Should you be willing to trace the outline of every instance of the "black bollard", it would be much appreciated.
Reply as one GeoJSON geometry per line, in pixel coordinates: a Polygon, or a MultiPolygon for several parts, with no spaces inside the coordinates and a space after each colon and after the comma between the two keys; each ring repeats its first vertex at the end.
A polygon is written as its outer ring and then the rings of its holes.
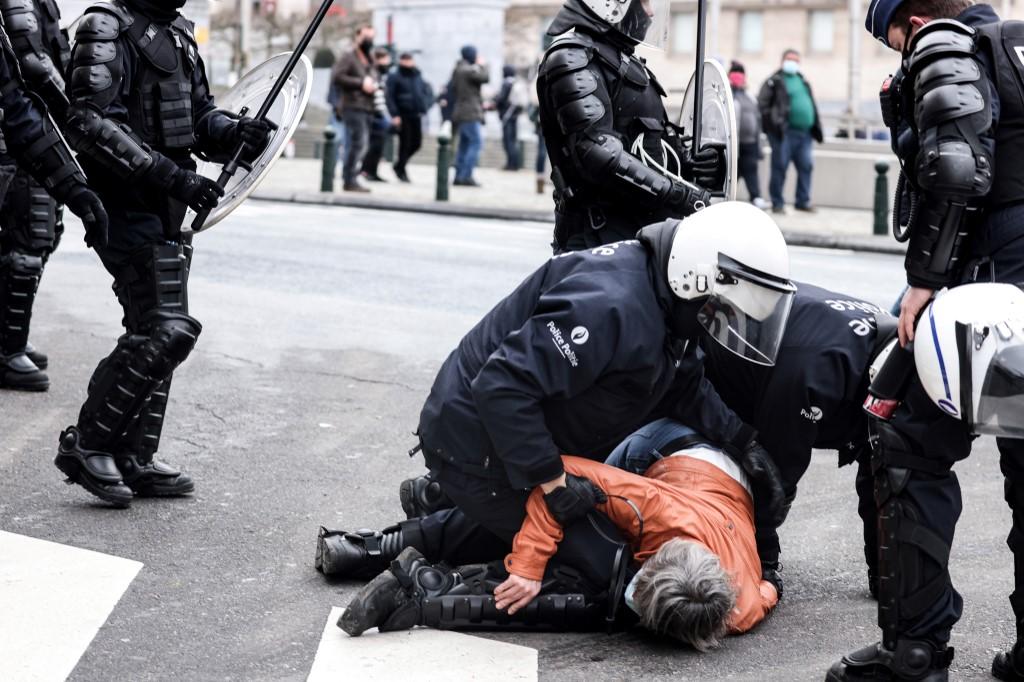
{"type": "Polygon", "coordinates": [[[448,201],[449,197],[449,192],[448,179],[451,151],[451,142],[450,133],[446,126],[442,126],[442,128],[438,135],[436,191],[435,198],[438,201],[448,201]]]}
{"type": "Polygon", "coordinates": [[[889,204],[890,200],[888,188],[887,173],[890,167],[888,161],[881,159],[876,162],[874,167],[877,173],[875,185],[873,235],[885,235],[889,230],[889,204]]]}
{"type": "Polygon", "coordinates": [[[323,157],[321,184],[320,192],[334,192],[334,176],[337,163],[338,149],[337,131],[329,124],[324,130],[323,157]]]}

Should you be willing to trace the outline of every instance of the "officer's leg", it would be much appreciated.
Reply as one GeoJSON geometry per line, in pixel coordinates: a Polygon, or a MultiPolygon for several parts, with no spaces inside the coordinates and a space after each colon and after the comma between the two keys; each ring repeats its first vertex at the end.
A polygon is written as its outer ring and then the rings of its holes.
{"type": "Polygon", "coordinates": [[[420,551],[431,561],[444,561],[450,565],[490,561],[502,557],[509,549],[509,545],[465,516],[459,508],[449,508],[423,517],[401,521],[380,531],[364,529],[352,532],[330,530],[320,527],[314,566],[325,575],[342,578],[357,578],[368,579],[383,571],[404,548],[413,547],[420,551]]]}
{"type": "Polygon", "coordinates": [[[857,459],[857,472],[855,480],[855,486],[858,498],[858,513],[863,523],[864,552],[868,573],[868,585],[870,594],[877,599],[878,595],[878,513],[873,491],[874,487],[874,476],[871,469],[871,453],[865,449],[857,459]]]}
{"type": "Polygon", "coordinates": [[[45,356],[29,346],[28,340],[33,306],[45,263],[55,247],[56,204],[43,188],[20,170],[16,175],[4,200],[2,211],[5,227],[0,243],[0,387],[24,390],[46,390],[49,385],[48,377],[41,370],[47,365],[45,356]]]}
{"type": "Polygon", "coordinates": [[[79,483],[103,499],[119,505],[127,505],[132,495],[177,494],[192,491],[191,479],[153,458],[150,446],[139,451],[131,435],[150,418],[139,419],[153,395],[191,351],[202,328],[187,312],[188,247],[165,243],[141,247],[126,258],[107,255],[103,262],[115,275],[115,290],[125,312],[124,322],[128,333],[121,338],[116,349],[97,369],[77,423],[64,431],[55,464],[66,473],[71,482],[79,483]],[[90,462],[102,463],[102,476],[97,476],[90,462]],[[117,481],[107,465],[112,460],[118,472],[117,481]]]}
{"type": "Polygon", "coordinates": [[[494,589],[508,577],[500,564],[462,566],[453,570],[431,565],[414,549],[406,549],[392,564],[391,569],[382,573],[360,591],[349,605],[337,625],[354,637],[375,625],[382,631],[404,630],[419,625],[448,629],[472,629],[589,630],[612,626],[620,617],[619,606],[631,573],[631,555],[619,532],[604,515],[592,514],[566,528],[559,552],[550,563],[543,579],[540,595],[513,615],[495,608],[494,589]]]}
{"type": "Polygon", "coordinates": [[[1000,456],[1000,467],[1004,476],[1004,497],[1012,512],[1012,525],[1006,542],[1014,556],[1014,590],[1009,599],[1016,624],[1016,642],[1010,651],[997,653],[992,666],[992,673],[996,678],[1007,681],[1024,682],[1024,440],[997,439],[1000,456]]]}

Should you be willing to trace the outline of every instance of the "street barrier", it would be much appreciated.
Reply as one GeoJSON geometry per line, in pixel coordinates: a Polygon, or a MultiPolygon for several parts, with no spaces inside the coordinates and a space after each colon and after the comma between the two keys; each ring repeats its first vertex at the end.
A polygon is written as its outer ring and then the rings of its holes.
{"type": "Polygon", "coordinates": [[[876,173],[874,201],[874,214],[873,235],[883,235],[887,233],[889,228],[889,202],[890,202],[887,173],[890,166],[887,160],[879,159],[874,166],[876,173]]]}
{"type": "Polygon", "coordinates": [[[442,126],[437,138],[438,142],[437,163],[436,190],[435,199],[438,201],[448,201],[449,195],[448,179],[451,153],[451,126],[450,122],[445,122],[442,126]]]}
{"type": "Polygon", "coordinates": [[[333,126],[328,125],[324,130],[323,157],[320,192],[334,192],[334,179],[338,153],[338,144],[337,133],[333,126]]]}

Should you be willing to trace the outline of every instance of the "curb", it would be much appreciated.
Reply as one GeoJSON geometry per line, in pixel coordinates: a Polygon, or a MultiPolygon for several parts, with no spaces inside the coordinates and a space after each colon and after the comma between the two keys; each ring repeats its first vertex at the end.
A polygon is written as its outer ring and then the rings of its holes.
{"type": "MultiPolygon", "coordinates": [[[[259,201],[287,202],[310,205],[335,206],[379,210],[409,212],[462,217],[527,222],[553,223],[554,212],[534,210],[448,204],[441,202],[407,202],[352,195],[311,192],[298,192],[275,190],[262,190],[253,193],[249,198],[259,201]]],[[[787,245],[895,255],[905,255],[905,248],[888,237],[868,235],[858,236],[823,234],[782,229],[787,245]]]]}

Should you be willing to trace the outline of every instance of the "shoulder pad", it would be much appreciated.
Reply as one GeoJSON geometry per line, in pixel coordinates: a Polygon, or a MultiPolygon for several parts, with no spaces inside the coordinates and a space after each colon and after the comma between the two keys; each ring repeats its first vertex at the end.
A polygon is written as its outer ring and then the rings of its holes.
{"type": "Polygon", "coordinates": [[[573,31],[569,31],[556,37],[548,47],[548,52],[567,46],[574,46],[587,48],[591,48],[595,45],[592,38],[585,34],[573,31]]]}
{"type": "Polygon", "coordinates": [[[931,21],[922,28],[914,38],[911,47],[911,53],[907,60],[907,72],[911,71],[934,59],[946,56],[953,56],[972,55],[976,53],[976,30],[954,20],[943,19],[931,21]]]}
{"type": "Polygon", "coordinates": [[[541,67],[541,73],[548,77],[556,77],[565,73],[585,69],[591,61],[591,51],[577,44],[566,43],[556,48],[554,44],[549,48],[541,67]]]}
{"type": "Polygon", "coordinates": [[[135,21],[135,15],[122,3],[116,0],[98,2],[90,6],[83,15],[83,18],[91,13],[102,12],[116,17],[122,29],[128,28],[135,21]]]}
{"type": "Polygon", "coordinates": [[[83,16],[76,29],[76,42],[112,41],[116,39],[129,24],[123,23],[117,13],[107,11],[100,6],[92,6],[83,16]]]}
{"type": "Polygon", "coordinates": [[[32,12],[33,10],[32,0],[0,0],[0,11],[6,16],[7,14],[24,13],[32,12]]]}
{"type": "Polygon", "coordinates": [[[0,12],[3,16],[4,28],[12,40],[20,36],[29,36],[39,33],[39,22],[29,0],[0,0],[0,12]]]}

